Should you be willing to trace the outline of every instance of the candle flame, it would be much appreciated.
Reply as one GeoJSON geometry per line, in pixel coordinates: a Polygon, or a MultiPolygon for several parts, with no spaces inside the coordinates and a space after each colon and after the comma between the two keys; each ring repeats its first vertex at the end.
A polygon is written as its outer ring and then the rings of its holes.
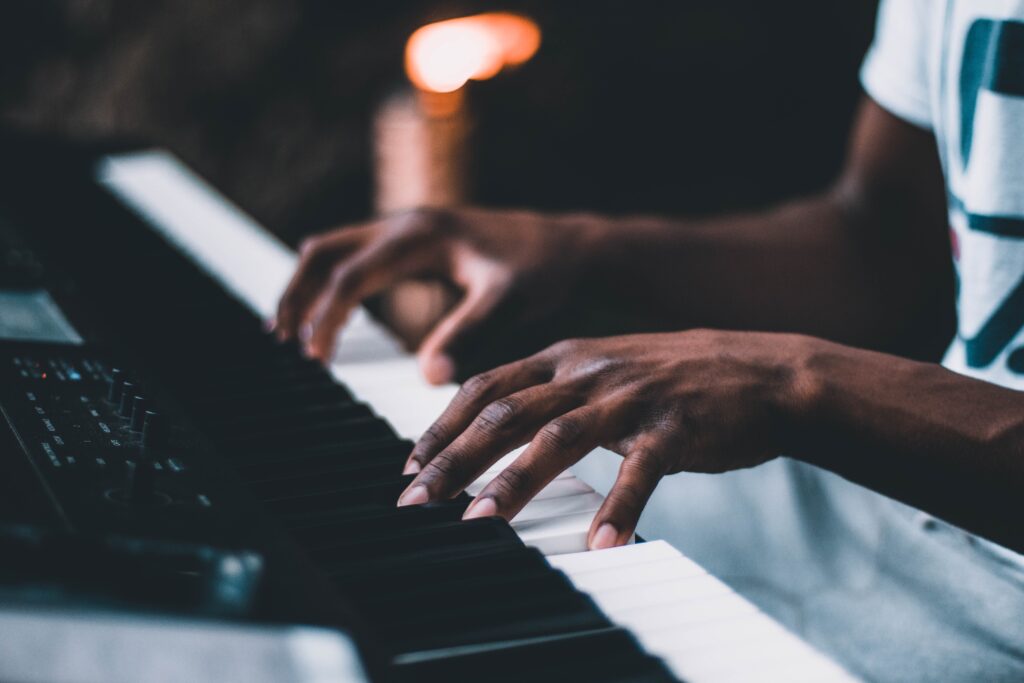
{"type": "Polygon", "coordinates": [[[430,92],[444,93],[458,90],[470,79],[481,80],[493,77],[504,67],[523,63],[532,57],[540,46],[540,30],[533,21],[525,17],[509,13],[493,12],[453,19],[429,24],[418,29],[410,37],[406,46],[405,63],[408,76],[417,88],[430,92]]]}

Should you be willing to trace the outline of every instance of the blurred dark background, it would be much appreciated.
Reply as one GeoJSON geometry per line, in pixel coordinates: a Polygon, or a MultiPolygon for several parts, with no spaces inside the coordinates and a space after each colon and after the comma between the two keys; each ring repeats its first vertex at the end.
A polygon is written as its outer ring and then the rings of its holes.
{"type": "Polygon", "coordinates": [[[859,91],[855,73],[872,32],[875,2],[868,0],[734,0],[549,2],[523,0],[501,3],[406,0],[386,3],[313,0],[6,0],[0,6],[0,125],[86,138],[140,138],[169,147],[255,216],[291,242],[311,231],[370,215],[372,200],[370,120],[378,103],[405,80],[402,65],[404,42],[415,28],[430,21],[488,10],[507,10],[530,15],[543,29],[543,46],[529,63],[496,79],[468,86],[473,119],[473,201],[485,205],[628,212],[687,214],[753,206],[819,188],[835,177],[859,91]]]}

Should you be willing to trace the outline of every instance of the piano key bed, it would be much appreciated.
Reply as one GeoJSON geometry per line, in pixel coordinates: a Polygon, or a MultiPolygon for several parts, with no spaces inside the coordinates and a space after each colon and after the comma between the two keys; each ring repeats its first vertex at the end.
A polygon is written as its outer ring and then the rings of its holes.
{"type": "Polygon", "coordinates": [[[99,181],[189,259],[194,270],[185,277],[180,263],[146,276],[175,286],[154,294],[154,308],[167,307],[188,325],[153,325],[166,347],[180,350],[164,359],[166,377],[197,398],[194,415],[251,492],[282,522],[367,622],[371,636],[384,649],[399,680],[462,680],[472,676],[488,680],[699,681],[848,681],[854,679],[665,542],[648,542],[586,553],[586,534],[603,497],[569,472],[556,479],[509,524],[495,519],[459,521],[470,498],[516,454],[502,459],[457,499],[439,504],[396,510],[394,501],[409,479],[398,474],[414,440],[446,406],[456,388],[428,386],[419,376],[414,359],[364,313],[356,313],[344,331],[341,351],[329,373],[263,333],[259,321],[271,314],[295,264],[295,254],[168,154],[155,151],[107,157],[98,169],[99,181]]]}

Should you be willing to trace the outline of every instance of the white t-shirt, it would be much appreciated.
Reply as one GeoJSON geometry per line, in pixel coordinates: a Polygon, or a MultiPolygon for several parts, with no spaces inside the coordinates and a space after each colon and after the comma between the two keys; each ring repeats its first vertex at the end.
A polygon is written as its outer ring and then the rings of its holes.
{"type": "MultiPolygon", "coordinates": [[[[860,72],[865,91],[881,106],[910,123],[934,131],[947,184],[952,249],[957,275],[958,332],[943,361],[951,370],[1024,391],[1024,0],[881,0],[876,37],[860,72]]],[[[973,539],[979,546],[1024,569],[1024,556],[979,539],[973,539]]]]}
{"type": "Polygon", "coordinates": [[[1024,390],[1024,0],[883,0],[879,14],[878,32],[862,68],[861,79],[866,92],[884,108],[911,123],[935,131],[947,183],[952,247],[958,278],[958,333],[943,362],[951,369],[1009,387],[1024,390]]]}

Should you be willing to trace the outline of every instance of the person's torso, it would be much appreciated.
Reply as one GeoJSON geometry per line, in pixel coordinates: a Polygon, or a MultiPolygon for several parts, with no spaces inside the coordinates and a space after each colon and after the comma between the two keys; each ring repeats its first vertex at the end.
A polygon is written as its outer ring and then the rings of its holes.
{"type": "Polygon", "coordinates": [[[953,254],[957,269],[959,322],[957,335],[944,361],[951,369],[1018,389],[1024,389],[1024,0],[930,0],[928,73],[931,116],[947,180],[953,254]]]}

